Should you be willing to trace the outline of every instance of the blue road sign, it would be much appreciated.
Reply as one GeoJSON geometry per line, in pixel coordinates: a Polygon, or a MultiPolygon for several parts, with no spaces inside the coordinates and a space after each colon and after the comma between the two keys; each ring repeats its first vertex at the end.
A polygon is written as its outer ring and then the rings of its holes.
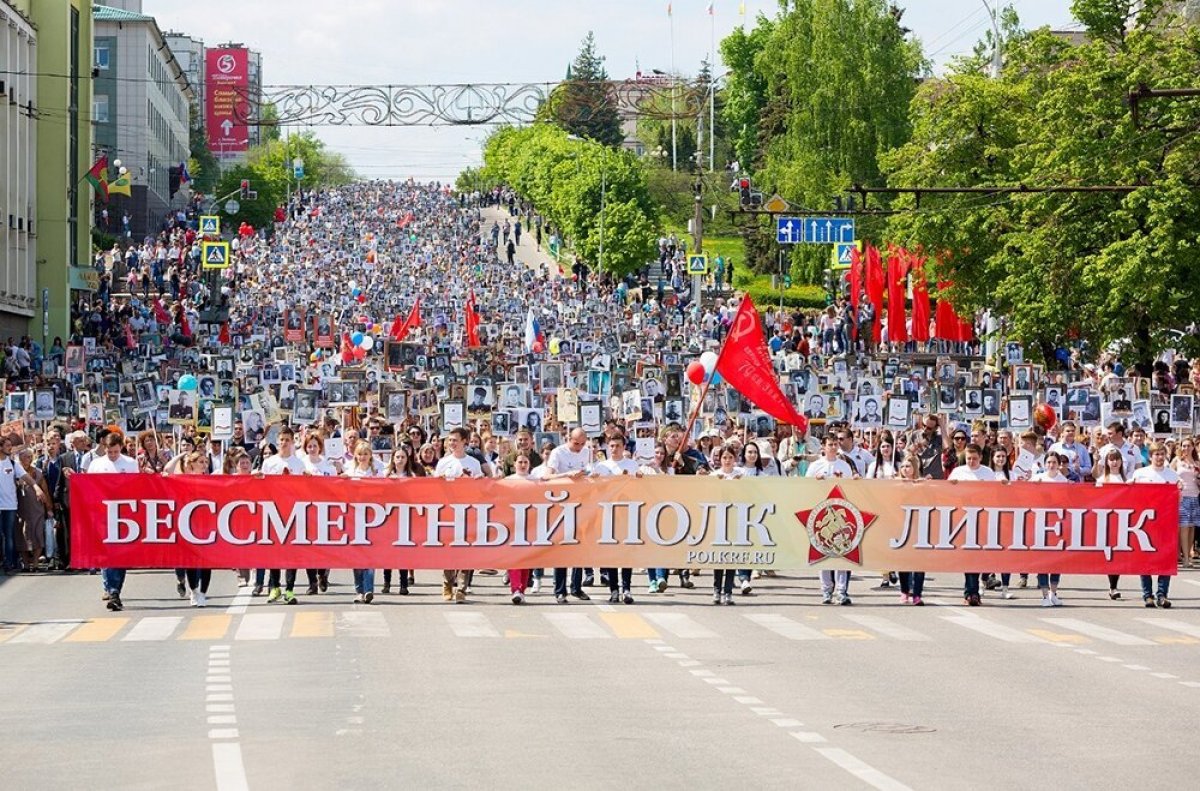
{"type": "Polygon", "coordinates": [[[846,217],[777,217],[777,242],[781,244],[829,244],[854,241],[856,229],[854,218],[846,217]]]}

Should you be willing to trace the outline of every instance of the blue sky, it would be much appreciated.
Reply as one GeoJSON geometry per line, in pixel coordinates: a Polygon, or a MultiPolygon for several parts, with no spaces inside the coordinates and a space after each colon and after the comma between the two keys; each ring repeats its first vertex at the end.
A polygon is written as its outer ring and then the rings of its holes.
{"type": "MultiPolygon", "coordinates": [[[[718,40],[741,22],[738,0],[715,0],[713,17],[706,15],[707,0],[672,0],[673,17],[667,18],[667,0],[394,0],[353,0],[336,4],[323,0],[208,0],[200,6],[192,0],[143,0],[143,12],[156,16],[161,27],[183,31],[205,40],[210,46],[233,40],[261,50],[264,58],[264,81],[268,84],[414,84],[479,82],[543,82],[561,78],[587,32],[592,30],[612,78],[631,77],[639,63],[643,70],[670,69],[673,31],[675,68],[692,75],[710,50],[713,31],[718,40]]],[[[323,128],[316,131],[330,146],[345,153],[362,177],[452,179],[465,166],[477,163],[486,127],[464,128],[323,128]]],[[[904,24],[913,30],[938,69],[954,55],[969,52],[989,24],[982,0],[895,0],[905,11],[904,24]]],[[[1070,0],[1013,0],[1026,27],[1071,25],[1070,0]]],[[[760,11],[774,15],[778,0],[746,0],[748,25],[760,11]]]]}

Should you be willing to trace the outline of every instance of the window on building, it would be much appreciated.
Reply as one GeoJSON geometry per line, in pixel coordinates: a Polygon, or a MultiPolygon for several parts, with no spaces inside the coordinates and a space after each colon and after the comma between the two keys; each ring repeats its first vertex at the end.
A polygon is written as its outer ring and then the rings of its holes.
{"type": "Polygon", "coordinates": [[[109,123],[109,97],[106,95],[93,95],[92,117],[94,122],[101,123],[109,123]]]}
{"type": "Polygon", "coordinates": [[[100,70],[108,70],[110,61],[109,56],[110,56],[108,44],[99,44],[94,46],[94,67],[100,70]]]}

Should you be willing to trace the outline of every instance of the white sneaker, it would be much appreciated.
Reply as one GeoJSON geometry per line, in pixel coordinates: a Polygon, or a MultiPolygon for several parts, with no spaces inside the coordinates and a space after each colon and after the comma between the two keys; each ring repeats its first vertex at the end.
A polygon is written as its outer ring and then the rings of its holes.
{"type": "Polygon", "coordinates": [[[752,592],[752,587],[751,582],[747,579],[743,579],[741,582],[741,593],[744,595],[748,595],[752,592]]]}
{"type": "Polygon", "coordinates": [[[523,592],[517,591],[512,593],[511,600],[514,605],[518,605],[524,603],[525,598],[523,592]]]}
{"type": "Polygon", "coordinates": [[[1007,586],[1002,586],[1001,591],[1004,599],[1015,599],[1015,594],[1011,592],[1007,586]]]}
{"type": "Polygon", "coordinates": [[[534,577],[531,584],[528,588],[528,592],[532,594],[534,593],[538,593],[540,589],[540,580],[534,577]]]}
{"type": "Polygon", "coordinates": [[[1062,602],[1057,595],[1057,594],[1052,592],[1049,597],[1052,606],[1062,606],[1062,602]]]}
{"type": "Polygon", "coordinates": [[[194,606],[202,608],[206,606],[206,596],[203,592],[197,591],[194,595],[194,606]]]}
{"type": "Polygon", "coordinates": [[[190,604],[194,607],[198,606],[198,591],[192,591],[190,595],[190,604]]]}
{"type": "Polygon", "coordinates": [[[1055,606],[1053,599],[1049,595],[1042,598],[1040,606],[1045,607],[1051,607],[1055,606]]]}

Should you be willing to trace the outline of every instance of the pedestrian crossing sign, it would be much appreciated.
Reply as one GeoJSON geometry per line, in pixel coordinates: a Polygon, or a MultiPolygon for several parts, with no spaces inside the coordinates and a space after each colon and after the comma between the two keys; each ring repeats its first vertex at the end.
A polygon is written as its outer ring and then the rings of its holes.
{"type": "Polygon", "coordinates": [[[199,227],[201,235],[206,235],[219,236],[220,232],[220,220],[219,216],[213,215],[204,215],[199,217],[199,227]]]}
{"type": "Polygon", "coordinates": [[[688,273],[691,275],[708,275],[708,260],[706,255],[690,255],[688,258],[688,273]]]}
{"type": "Polygon", "coordinates": [[[206,269],[220,269],[228,267],[230,258],[230,246],[228,242],[204,242],[202,245],[202,266],[206,269]]]}
{"type": "Polygon", "coordinates": [[[834,244],[832,268],[837,269],[848,269],[852,263],[852,251],[856,249],[861,253],[862,251],[862,241],[854,241],[852,242],[839,242],[834,244]]]}

